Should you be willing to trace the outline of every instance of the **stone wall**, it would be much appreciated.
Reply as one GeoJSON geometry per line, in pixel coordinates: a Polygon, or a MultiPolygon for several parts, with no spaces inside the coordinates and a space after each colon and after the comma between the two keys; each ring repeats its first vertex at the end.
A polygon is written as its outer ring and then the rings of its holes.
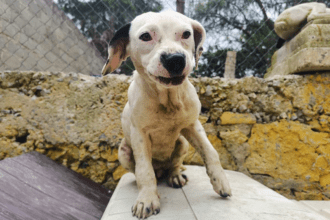
{"type": "Polygon", "coordinates": [[[52,0],[0,0],[0,70],[19,70],[50,71],[79,72],[88,75],[100,75],[102,67],[105,61],[99,56],[99,52],[91,45],[75,26],[71,20],[67,18],[65,14],[54,5],[52,0]]]}
{"type": "MultiPolygon", "coordinates": [[[[221,162],[224,168],[242,172],[252,177],[289,198],[300,199],[330,199],[330,71],[320,74],[297,76],[283,76],[271,79],[249,78],[224,80],[219,78],[208,78],[190,79],[198,92],[203,106],[200,118],[211,142],[220,154],[221,162]]],[[[101,78],[96,78],[80,74],[71,74],[44,72],[0,72],[0,160],[34,150],[47,155],[54,160],[109,188],[113,189],[125,170],[118,164],[117,149],[123,135],[120,123],[120,114],[127,100],[127,89],[131,78],[121,75],[111,75],[101,78]]],[[[185,160],[186,164],[204,164],[199,156],[191,147],[185,160]]]]}

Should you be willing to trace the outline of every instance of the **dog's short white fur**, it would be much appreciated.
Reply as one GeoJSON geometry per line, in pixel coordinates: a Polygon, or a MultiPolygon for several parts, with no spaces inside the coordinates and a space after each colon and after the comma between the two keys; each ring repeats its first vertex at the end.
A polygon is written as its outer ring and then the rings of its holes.
{"type": "Polygon", "coordinates": [[[197,67],[198,59],[202,52],[202,46],[206,36],[205,31],[200,23],[176,12],[166,12],[158,13],[148,12],[137,17],[129,24],[118,30],[110,43],[108,60],[101,73],[105,75],[113,71],[119,67],[123,60],[130,56],[136,69],[133,80],[128,91],[128,101],[122,114],[122,125],[125,138],[123,139],[119,148],[119,160],[122,166],[135,174],[139,193],[138,197],[132,208],[133,215],[139,218],[145,218],[160,211],[160,205],[156,177],[161,176],[166,170],[169,185],[175,187],[182,187],[188,182],[187,177],[181,173],[181,167],[189,146],[188,141],[200,154],[203,159],[214,190],[223,197],[231,196],[231,190],[219,159],[219,155],[208,139],[204,130],[198,119],[201,105],[194,87],[187,78],[195,65],[197,67]]]}
{"type": "Polygon", "coordinates": [[[313,3],[305,3],[294,6],[287,9],[282,12],[275,21],[274,25],[276,34],[283,39],[287,40],[291,38],[301,29],[304,22],[308,22],[317,18],[321,18],[325,16],[325,15],[330,16],[330,9],[326,8],[326,5],[323,3],[311,2],[313,3]]]}

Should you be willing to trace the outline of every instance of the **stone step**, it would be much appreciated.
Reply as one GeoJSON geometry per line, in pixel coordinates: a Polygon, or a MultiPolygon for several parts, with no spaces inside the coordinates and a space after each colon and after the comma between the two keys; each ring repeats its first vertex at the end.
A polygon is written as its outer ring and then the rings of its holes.
{"type": "Polygon", "coordinates": [[[330,219],[330,201],[323,201],[305,200],[297,201],[295,200],[291,200],[295,202],[297,202],[296,203],[306,207],[313,211],[318,213],[322,215],[328,219],[330,219]]]}
{"type": "MultiPolygon", "coordinates": [[[[294,201],[288,199],[249,177],[241,173],[233,171],[225,171],[231,186],[233,196],[226,199],[222,198],[213,191],[212,186],[206,172],[205,167],[195,166],[186,166],[187,170],[183,172],[188,176],[189,180],[188,184],[180,189],[175,189],[167,186],[164,182],[158,183],[158,190],[160,195],[161,209],[160,214],[148,218],[151,220],[198,220],[229,219],[250,220],[254,219],[273,220],[325,220],[327,219],[316,211],[294,201]]],[[[122,177],[104,213],[101,220],[124,220],[137,219],[136,217],[132,217],[131,208],[138,195],[138,191],[134,174],[128,173],[122,177]]]]}

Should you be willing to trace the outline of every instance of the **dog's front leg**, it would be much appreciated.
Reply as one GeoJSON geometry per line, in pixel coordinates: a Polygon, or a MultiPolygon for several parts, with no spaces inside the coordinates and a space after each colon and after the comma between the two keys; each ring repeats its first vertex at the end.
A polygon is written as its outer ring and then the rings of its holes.
{"type": "Polygon", "coordinates": [[[227,179],[223,169],[220,163],[219,156],[217,152],[213,147],[207,137],[203,127],[202,127],[201,123],[197,120],[196,122],[187,128],[183,129],[181,133],[199,153],[203,159],[204,163],[206,167],[207,173],[210,178],[210,180],[216,193],[220,194],[223,198],[231,195],[231,190],[227,179]]]}
{"type": "Polygon", "coordinates": [[[152,163],[151,142],[147,135],[140,132],[135,128],[131,128],[131,137],[133,153],[135,161],[135,172],[136,180],[139,192],[138,198],[132,208],[132,212],[133,216],[137,216],[139,218],[145,218],[153,214],[158,214],[160,210],[160,205],[159,198],[157,190],[157,184],[155,175],[152,163]]]}

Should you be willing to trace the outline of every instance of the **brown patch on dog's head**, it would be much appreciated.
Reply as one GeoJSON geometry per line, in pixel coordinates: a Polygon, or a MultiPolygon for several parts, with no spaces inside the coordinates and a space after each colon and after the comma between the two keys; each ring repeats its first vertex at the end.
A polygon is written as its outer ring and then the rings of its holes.
{"type": "Polygon", "coordinates": [[[111,39],[108,50],[108,57],[107,61],[102,70],[102,75],[107,75],[107,74],[112,72],[118,68],[121,64],[122,62],[126,60],[129,55],[128,50],[127,52],[127,47],[129,43],[129,31],[132,23],[128,23],[117,31],[112,39],[111,39]]]}
{"type": "Polygon", "coordinates": [[[195,68],[197,71],[198,67],[198,62],[201,55],[203,51],[203,47],[202,46],[204,42],[206,37],[206,33],[205,30],[202,25],[198,22],[194,20],[191,21],[192,24],[194,37],[195,47],[194,55],[195,57],[195,68]]]}

